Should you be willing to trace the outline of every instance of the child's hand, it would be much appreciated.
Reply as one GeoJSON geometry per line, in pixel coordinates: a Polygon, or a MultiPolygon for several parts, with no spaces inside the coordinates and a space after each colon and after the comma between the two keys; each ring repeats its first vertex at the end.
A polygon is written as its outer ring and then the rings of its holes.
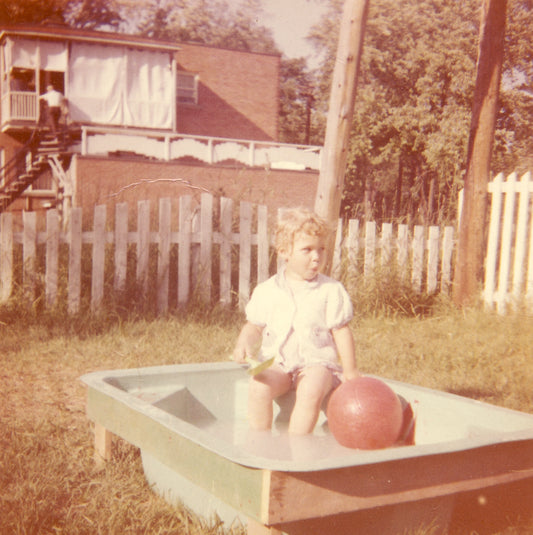
{"type": "Polygon", "coordinates": [[[247,354],[245,348],[243,347],[236,347],[233,352],[231,356],[231,359],[236,362],[240,364],[245,363],[247,358],[247,354]]]}

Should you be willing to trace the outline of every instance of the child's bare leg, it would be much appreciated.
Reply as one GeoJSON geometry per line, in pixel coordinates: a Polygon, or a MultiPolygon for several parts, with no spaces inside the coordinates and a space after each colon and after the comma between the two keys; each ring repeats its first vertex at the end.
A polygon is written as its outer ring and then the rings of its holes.
{"type": "Polygon", "coordinates": [[[271,428],[273,417],[273,400],[287,392],[291,388],[292,380],[291,376],[275,366],[274,366],[252,378],[249,385],[248,408],[249,423],[251,428],[257,430],[266,430],[271,428]]]}
{"type": "Polygon", "coordinates": [[[295,434],[307,434],[312,432],[317,422],[323,400],[333,386],[333,374],[326,366],[316,365],[308,368],[303,372],[298,381],[296,389],[296,400],[290,420],[289,427],[289,432],[295,434]]]}

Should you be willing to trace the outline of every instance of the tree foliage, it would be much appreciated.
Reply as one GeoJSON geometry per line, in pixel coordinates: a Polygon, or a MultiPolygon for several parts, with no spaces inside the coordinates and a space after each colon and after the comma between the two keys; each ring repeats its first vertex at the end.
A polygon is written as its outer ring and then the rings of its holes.
{"type": "Polygon", "coordinates": [[[12,25],[25,23],[28,24],[34,24],[44,22],[51,22],[60,23],[64,22],[63,13],[65,9],[67,0],[49,0],[45,2],[41,0],[3,0],[0,3],[0,25],[12,25]]]}
{"type": "MultiPolygon", "coordinates": [[[[347,213],[364,215],[377,219],[383,218],[426,223],[448,222],[455,217],[456,195],[462,183],[468,138],[475,74],[479,19],[479,0],[460,2],[453,0],[373,0],[370,4],[350,151],[351,158],[346,180],[344,208],[347,213]]],[[[527,131],[532,118],[522,86],[502,92],[502,104],[498,125],[494,164],[496,170],[503,165],[515,165],[532,146],[527,131]]],[[[325,59],[321,69],[323,94],[330,94],[325,88],[331,77],[336,43],[331,35],[336,35],[342,0],[329,0],[329,15],[314,28],[310,37],[325,59]]],[[[517,34],[525,32],[521,25],[532,9],[529,0],[515,0],[512,15],[516,19],[508,36],[508,57],[507,72],[523,73],[523,58],[528,57],[523,48],[530,49],[517,34]]]]}
{"type": "Polygon", "coordinates": [[[278,52],[271,31],[257,23],[257,14],[262,8],[259,0],[243,0],[236,8],[232,8],[226,0],[155,0],[145,5],[143,11],[142,18],[138,25],[138,29],[141,34],[149,37],[199,43],[226,48],[257,52],[274,53],[278,52]]]}

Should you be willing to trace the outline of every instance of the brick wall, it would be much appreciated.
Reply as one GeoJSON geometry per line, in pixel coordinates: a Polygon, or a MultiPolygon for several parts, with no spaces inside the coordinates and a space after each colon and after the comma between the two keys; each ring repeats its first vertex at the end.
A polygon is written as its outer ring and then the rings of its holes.
{"type": "Polygon", "coordinates": [[[177,54],[178,69],[194,73],[199,76],[199,101],[198,106],[179,104],[177,112],[177,128],[180,133],[232,138],[262,140],[278,140],[279,63],[281,58],[276,55],[251,53],[189,44],[181,44],[181,50],[177,54]]]}
{"type": "Polygon", "coordinates": [[[127,202],[133,211],[138,200],[151,199],[153,209],[156,209],[160,198],[167,197],[176,198],[188,194],[199,200],[201,193],[205,191],[230,198],[237,202],[243,200],[267,205],[270,214],[275,214],[279,207],[300,206],[313,207],[318,177],[317,171],[289,171],[258,168],[230,167],[192,165],[121,158],[82,157],[78,156],[73,159],[71,169],[76,178],[74,205],[83,207],[86,214],[92,212],[94,205],[107,204],[110,210],[115,203],[127,202]]]}

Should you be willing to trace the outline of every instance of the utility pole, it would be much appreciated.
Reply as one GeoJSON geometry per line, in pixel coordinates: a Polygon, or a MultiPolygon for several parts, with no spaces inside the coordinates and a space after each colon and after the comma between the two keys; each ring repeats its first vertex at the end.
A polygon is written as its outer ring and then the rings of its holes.
{"type": "MultiPolygon", "coordinates": [[[[332,82],[324,146],[321,157],[320,173],[315,201],[315,212],[327,221],[335,229],[339,217],[352,121],[355,99],[369,0],[345,0],[339,36],[337,53],[332,82]]],[[[334,242],[333,237],[328,245],[326,272],[330,272],[332,263],[334,242]]]]}
{"type": "Polygon", "coordinates": [[[507,0],[482,0],[481,5],[482,9],[478,52],[477,71],[464,182],[463,205],[460,222],[453,290],[453,302],[459,306],[472,305],[479,296],[482,281],[485,247],[485,235],[488,199],[487,187],[490,175],[490,166],[498,104],[498,99],[503,60],[507,0]]]}

